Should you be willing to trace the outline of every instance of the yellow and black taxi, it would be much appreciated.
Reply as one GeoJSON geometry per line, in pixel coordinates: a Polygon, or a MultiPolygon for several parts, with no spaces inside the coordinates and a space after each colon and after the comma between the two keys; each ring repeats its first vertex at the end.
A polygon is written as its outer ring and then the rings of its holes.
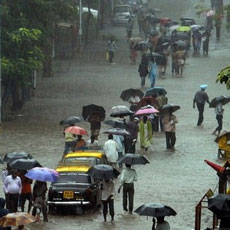
{"type": "Polygon", "coordinates": [[[66,154],[62,161],[62,162],[67,163],[72,163],[78,165],[79,161],[80,163],[83,161],[91,161],[89,162],[93,165],[100,164],[108,164],[107,160],[103,152],[104,151],[90,150],[80,150],[75,152],[71,152],[67,154],[66,154]]]}
{"type": "Polygon", "coordinates": [[[88,169],[93,165],[92,161],[83,160],[77,162],[77,166],[75,162],[65,163],[60,163],[56,169],[59,174],[57,181],[52,183],[49,189],[48,195],[48,199],[47,203],[50,211],[60,210],[68,206],[68,210],[70,206],[75,210],[80,207],[83,211],[83,207],[90,207],[94,208],[98,207],[101,203],[101,183],[93,178],[87,174],[88,169]]]}

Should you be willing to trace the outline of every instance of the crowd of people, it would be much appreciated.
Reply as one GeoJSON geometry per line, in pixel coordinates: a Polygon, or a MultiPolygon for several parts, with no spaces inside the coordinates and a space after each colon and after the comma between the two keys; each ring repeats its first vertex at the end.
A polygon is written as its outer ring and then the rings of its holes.
{"type": "MultiPolygon", "coordinates": [[[[2,170],[3,190],[6,198],[0,198],[1,209],[0,210],[1,218],[9,213],[14,213],[20,211],[26,211],[36,217],[39,222],[40,218],[40,213],[44,214],[43,215],[43,219],[46,223],[48,220],[48,215],[46,202],[47,184],[47,182],[35,181],[32,190],[32,185],[33,181],[25,176],[28,170],[18,170],[10,168],[9,163],[7,163],[7,167],[2,170]],[[29,208],[25,209],[25,204],[28,200],[28,207],[29,208]],[[30,212],[32,208],[32,213],[30,212]]],[[[4,229],[8,230],[12,229],[10,227],[4,228],[0,228],[0,229],[4,229]]],[[[18,229],[23,229],[23,226],[19,226],[18,229]]]]}

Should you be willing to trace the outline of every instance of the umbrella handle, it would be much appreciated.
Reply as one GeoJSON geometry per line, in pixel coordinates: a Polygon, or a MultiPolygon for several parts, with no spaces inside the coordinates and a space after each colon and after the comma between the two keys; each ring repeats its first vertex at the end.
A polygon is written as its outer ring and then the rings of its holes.
{"type": "Polygon", "coordinates": [[[120,185],[119,189],[118,187],[118,192],[119,194],[123,185],[120,185]]]}

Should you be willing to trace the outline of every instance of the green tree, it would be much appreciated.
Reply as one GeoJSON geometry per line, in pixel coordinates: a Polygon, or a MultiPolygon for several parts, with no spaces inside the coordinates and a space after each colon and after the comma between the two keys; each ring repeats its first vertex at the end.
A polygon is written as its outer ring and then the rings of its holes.
{"type": "Polygon", "coordinates": [[[221,84],[225,84],[227,89],[229,90],[230,88],[230,66],[228,66],[226,67],[220,71],[217,77],[217,78],[216,82],[220,82],[221,84]]]}
{"type": "Polygon", "coordinates": [[[17,0],[11,1],[5,0],[1,0],[0,11],[1,9],[2,23],[1,27],[2,31],[2,48],[1,52],[2,72],[2,111],[2,119],[6,118],[6,109],[7,102],[11,99],[12,103],[11,107],[13,111],[21,108],[24,102],[20,95],[25,87],[30,87],[32,72],[43,67],[43,76],[50,76],[52,71],[52,47],[56,23],[62,20],[73,19],[76,15],[76,8],[74,8],[74,0],[17,0]]]}
{"type": "Polygon", "coordinates": [[[16,111],[22,107],[24,102],[19,92],[25,88],[30,87],[31,81],[32,72],[41,68],[43,64],[44,58],[42,51],[39,47],[40,40],[41,36],[41,31],[36,29],[32,29],[20,28],[20,29],[10,32],[3,34],[2,50],[3,55],[1,60],[2,66],[2,82],[3,88],[2,107],[2,111],[5,111],[5,113],[2,113],[2,118],[6,120],[6,109],[7,103],[11,97],[12,104],[11,107],[12,111],[16,111]]]}

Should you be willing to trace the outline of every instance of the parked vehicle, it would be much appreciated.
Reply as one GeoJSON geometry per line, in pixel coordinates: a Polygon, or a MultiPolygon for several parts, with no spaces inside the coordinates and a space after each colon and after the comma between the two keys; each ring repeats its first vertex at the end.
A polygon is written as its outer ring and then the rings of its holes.
{"type": "Polygon", "coordinates": [[[190,17],[182,17],[181,19],[180,17],[181,25],[182,26],[189,26],[197,24],[196,23],[194,19],[190,17]]]}
{"type": "Polygon", "coordinates": [[[87,172],[91,165],[85,165],[85,161],[82,165],[74,166],[73,164],[59,165],[57,169],[55,169],[59,172],[59,176],[57,181],[52,183],[49,189],[48,195],[48,199],[47,203],[50,211],[60,211],[65,210],[68,206],[68,210],[72,209],[75,213],[82,214],[86,207],[97,208],[101,203],[101,184],[98,180],[94,180],[92,177],[87,174],[87,172]]]}
{"type": "Polygon", "coordinates": [[[66,154],[63,160],[61,161],[64,163],[75,163],[75,165],[77,165],[79,161],[80,163],[83,161],[90,161],[92,165],[99,164],[106,164],[108,163],[106,158],[102,150],[97,151],[95,150],[81,150],[79,151],[66,154]]]}
{"type": "Polygon", "coordinates": [[[131,5],[116,5],[115,7],[114,5],[113,13],[112,24],[115,25],[123,24],[127,24],[130,17],[134,17],[134,15],[130,6],[131,5]]]}

